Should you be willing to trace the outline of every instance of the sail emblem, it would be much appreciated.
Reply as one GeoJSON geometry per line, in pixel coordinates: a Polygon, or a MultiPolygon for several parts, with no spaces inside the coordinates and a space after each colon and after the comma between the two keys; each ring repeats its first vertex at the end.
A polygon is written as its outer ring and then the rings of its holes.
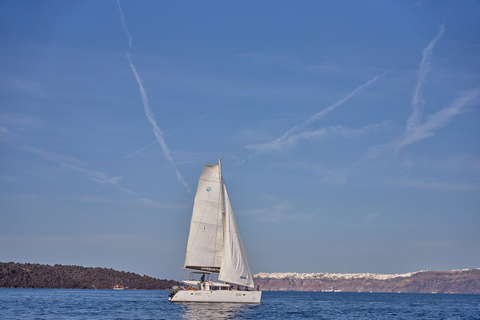
{"type": "Polygon", "coordinates": [[[210,192],[211,190],[210,186],[209,188],[208,186],[206,189],[207,192],[210,192]]]}

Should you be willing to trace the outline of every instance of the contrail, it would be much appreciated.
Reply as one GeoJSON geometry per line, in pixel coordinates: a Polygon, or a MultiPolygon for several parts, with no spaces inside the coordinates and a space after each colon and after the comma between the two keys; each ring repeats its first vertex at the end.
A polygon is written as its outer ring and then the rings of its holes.
{"type": "Polygon", "coordinates": [[[120,0],[117,0],[117,4],[120,14],[122,24],[125,34],[126,35],[129,47],[130,49],[132,46],[132,37],[129,32],[125,22],[124,16],[122,8],[120,4],[120,0]]]}
{"type": "Polygon", "coordinates": [[[281,145],[278,145],[278,148],[285,149],[291,146],[298,144],[302,140],[309,140],[326,138],[332,136],[341,136],[346,138],[350,138],[364,133],[370,131],[378,129],[386,126],[390,124],[390,121],[385,121],[379,124],[369,124],[358,129],[352,129],[347,127],[336,125],[338,126],[331,126],[322,128],[318,130],[310,131],[305,130],[295,134],[293,134],[282,140],[281,145]]]}
{"type": "Polygon", "coordinates": [[[405,135],[402,139],[394,142],[394,146],[397,152],[406,145],[412,144],[434,135],[436,131],[444,127],[457,115],[463,112],[464,107],[471,102],[476,103],[480,103],[478,99],[480,96],[480,87],[468,91],[462,92],[460,96],[456,99],[447,107],[427,117],[424,123],[417,124],[409,130],[406,130],[405,135]]]}
{"type": "MultiPolygon", "coordinates": [[[[130,55],[127,51],[126,54],[127,58],[132,71],[139,87],[142,103],[144,107],[144,110],[148,120],[153,127],[153,131],[156,138],[161,147],[163,153],[165,158],[173,167],[175,171],[178,181],[184,186],[186,190],[190,193],[190,188],[183,178],[175,165],[171,156],[170,151],[166,143],[164,138],[163,133],[156,123],[153,113],[149,106],[147,95],[139,75],[131,59],[130,55]]],[[[125,22],[123,11],[120,4],[120,0],[117,0],[117,5],[119,10],[122,23],[128,43],[130,49],[132,45],[132,37],[129,32],[125,22]]]]}
{"type": "Polygon", "coordinates": [[[118,182],[124,178],[122,177],[109,177],[105,172],[83,168],[87,164],[74,158],[53,153],[47,150],[35,147],[27,146],[23,146],[22,149],[41,158],[45,160],[51,161],[56,163],[62,167],[83,173],[86,176],[92,180],[97,182],[101,184],[110,185],[118,185],[118,182]]]}
{"type": "MultiPolygon", "coordinates": [[[[149,148],[158,143],[158,140],[155,140],[149,144],[130,154],[124,157],[123,160],[130,158],[135,155],[136,155],[149,148]]],[[[164,135],[164,139],[170,136],[184,128],[188,126],[189,125],[185,125],[181,127],[168,134],[164,135]]]]}
{"type": "Polygon", "coordinates": [[[286,132],[279,138],[268,143],[260,144],[253,146],[253,148],[256,149],[255,155],[260,152],[277,151],[281,149],[284,144],[285,140],[290,136],[296,132],[303,129],[311,123],[316,121],[337,108],[343,104],[348,100],[367,87],[388,73],[396,67],[386,71],[381,74],[376,76],[370,80],[358,87],[342,99],[327,107],[315,114],[310,117],[301,123],[293,127],[286,132]]]}
{"type": "Polygon", "coordinates": [[[392,68],[376,76],[365,83],[358,87],[346,96],[340,100],[318,112],[307,119],[301,123],[293,127],[286,132],[280,137],[268,143],[264,143],[251,146],[246,146],[247,148],[256,150],[254,154],[250,154],[248,157],[243,160],[238,161],[233,168],[240,165],[243,165],[246,161],[255,159],[256,155],[263,152],[280,151],[284,148],[289,145],[288,141],[290,136],[299,131],[303,129],[313,122],[314,122],[326,115],[340,106],[348,100],[367,87],[396,68],[398,64],[392,68]]]}
{"type": "Polygon", "coordinates": [[[193,120],[186,124],[171,132],[165,135],[165,138],[170,136],[180,131],[198,121],[206,117],[212,113],[214,111],[212,110],[211,110],[205,114],[201,116],[196,119],[193,120]]]}
{"type": "MultiPolygon", "coordinates": [[[[209,111],[209,112],[192,121],[181,127],[165,135],[164,134],[164,139],[180,131],[198,121],[202,119],[212,113],[212,111],[209,111]]],[[[127,159],[141,152],[158,143],[158,141],[156,140],[144,147],[124,157],[123,160],[127,159]]]]}
{"type": "Polygon", "coordinates": [[[139,87],[141,98],[145,113],[149,122],[150,122],[153,127],[153,131],[156,138],[161,147],[163,153],[165,158],[174,168],[178,179],[180,183],[184,186],[186,190],[190,193],[190,188],[183,178],[175,165],[171,156],[170,151],[164,139],[163,133],[156,123],[152,110],[150,109],[146,92],[142,84],[142,82],[136,69],[132,61],[128,52],[125,52],[130,65],[132,71],[139,87]]]}
{"type": "Polygon", "coordinates": [[[445,25],[440,25],[438,33],[432,41],[427,45],[422,52],[422,59],[420,63],[418,74],[418,81],[416,86],[414,92],[411,103],[413,108],[413,112],[407,121],[407,130],[411,130],[417,125],[418,125],[422,117],[423,113],[423,109],[424,101],[422,97],[420,92],[426,77],[426,76],[430,70],[431,64],[431,58],[434,47],[436,43],[443,35],[445,30],[445,25]]]}
{"type": "Polygon", "coordinates": [[[422,51],[422,58],[418,72],[418,80],[411,100],[413,111],[407,122],[406,128],[402,137],[383,145],[371,148],[367,153],[366,158],[375,158],[381,155],[382,150],[386,150],[398,152],[405,146],[416,143],[424,139],[435,135],[435,132],[448,125],[455,116],[463,112],[465,106],[471,103],[477,103],[480,93],[480,88],[476,88],[471,90],[462,92],[458,98],[453,101],[450,105],[435,113],[430,115],[422,122],[423,110],[424,103],[420,91],[426,79],[426,75],[430,70],[432,52],[435,45],[443,35],[445,31],[445,26],[441,25],[437,34],[422,51]]]}
{"type": "Polygon", "coordinates": [[[158,141],[156,140],[146,146],[128,155],[123,158],[123,160],[127,159],[141,152],[158,143],[158,141]]]}

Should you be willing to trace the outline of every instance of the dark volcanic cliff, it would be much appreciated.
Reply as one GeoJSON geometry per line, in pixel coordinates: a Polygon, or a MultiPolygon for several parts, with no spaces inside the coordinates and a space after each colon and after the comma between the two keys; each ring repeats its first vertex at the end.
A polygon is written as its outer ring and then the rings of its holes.
{"type": "Polygon", "coordinates": [[[259,285],[262,290],[283,291],[333,291],[356,292],[390,292],[413,293],[455,293],[476,294],[480,294],[480,269],[466,269],[464,270],[440,271],[423,271],[405,274],[392,275],[372,274],[367,273],[359,274],[299,273],[261,273],[254,276],[255,283],[259,285]]]}
{"type": "Polygon", "coordinates": [[[117,271],[112,269],[102,268],[88,268],[79,266],[61,265],[53,265],[55,266],[28,263],[24,264],[11,262],[7,263],[0,262],[0,288],[59,288],[82,289],[111,289],[116,285],[124,286],[130,289],[149,289],[162,290],[171,288],[179,283],[172,280],[162,280],[146,276],[142,276],[129,272],[117,271]]]}

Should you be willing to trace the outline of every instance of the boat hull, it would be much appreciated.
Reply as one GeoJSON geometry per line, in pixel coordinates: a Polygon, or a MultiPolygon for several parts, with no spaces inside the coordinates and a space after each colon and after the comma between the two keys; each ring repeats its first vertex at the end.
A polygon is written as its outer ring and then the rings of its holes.
{"type": "Polygon", "coordinates": [[[224,290],[214,290],[210,291],[194,290],[182,290],[175,293],[176,294],[168,299],[172,302],[205,302],[236,303],[240,303],[259,304],[261,299],[262,291],[246,291],[224,290]]]}

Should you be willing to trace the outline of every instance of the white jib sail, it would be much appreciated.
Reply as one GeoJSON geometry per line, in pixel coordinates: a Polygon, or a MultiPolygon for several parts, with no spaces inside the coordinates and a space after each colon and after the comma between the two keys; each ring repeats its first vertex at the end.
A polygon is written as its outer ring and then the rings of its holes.
{"type": "Polygon", "coordinates": [[[206,165],[199,181],[195,198],[186,253],[185,268],[189,269],[213,272],[219,272],[222,259],[223,239],[223,223],[222,218],[221,185],[219,167],[218,165],[206,165]]]}
{"type": "Polygon", "coordinates": [[[254,287],[254,284],[243,247],[237,227],[232,208],[227,193],[226,187],[224,187],[225,211],[224,245],[223,256],[219,276],[219,280],[248,287],[254,287]]]}

